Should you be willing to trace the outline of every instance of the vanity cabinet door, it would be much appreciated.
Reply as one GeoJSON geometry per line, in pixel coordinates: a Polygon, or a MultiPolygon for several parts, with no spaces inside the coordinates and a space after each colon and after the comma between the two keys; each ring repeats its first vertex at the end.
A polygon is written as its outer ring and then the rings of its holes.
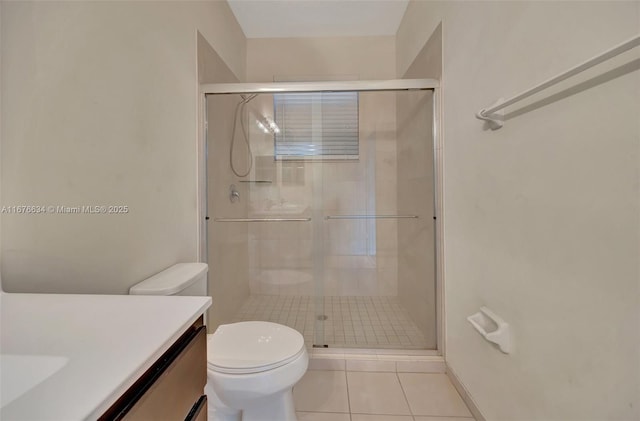
{"type": "Polygon", "coordinates": [[[137,421],[164,420],[207,419],[206,398],[204,404],[204,411],[198,412],[198,408],[202,405],[201,399],[206,382],[207,363],[206,356],[206,329],[201,319],[190,327],[187,331],[99,420],[116,420],[137,421]],[[199,416],[204,413],[204,418],[191,418],[195,411],[199,416]]]}
{"type": "Polygon", "coordinates": [[[124,420],[130,421],[145,420],[185,420],[194,404],[201,397],[206,381],[206,330],[203,326],[197,335],[171,364],[125,416],[124,420]]]}

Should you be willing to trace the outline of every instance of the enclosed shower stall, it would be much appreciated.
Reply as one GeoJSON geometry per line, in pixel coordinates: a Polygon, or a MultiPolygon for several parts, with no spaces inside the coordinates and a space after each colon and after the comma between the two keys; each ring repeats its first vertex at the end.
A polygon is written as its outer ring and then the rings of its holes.
{"type": "Polygon", "coordinates": [[[351,348],[436,349],[438,335],[436,233],[436,110],[437,80],[399,80],[395,81],[203,85],[206,122],[206,227],[209,291],[214,301],[210,316],[211,328],[223,323],[248,320],[274,321],[301,331],[308,346],[351,348]]]}

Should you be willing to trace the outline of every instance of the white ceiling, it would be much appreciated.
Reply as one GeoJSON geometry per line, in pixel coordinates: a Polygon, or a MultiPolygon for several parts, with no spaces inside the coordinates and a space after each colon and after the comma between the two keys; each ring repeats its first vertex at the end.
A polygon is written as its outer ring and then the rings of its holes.
{"type": "Polygon", "coordinates": [[[296,37],[362,36],[385,35],[395,35],[408,4],[408,0],[244,0],[227,0],[247,38],[296,37]]]}

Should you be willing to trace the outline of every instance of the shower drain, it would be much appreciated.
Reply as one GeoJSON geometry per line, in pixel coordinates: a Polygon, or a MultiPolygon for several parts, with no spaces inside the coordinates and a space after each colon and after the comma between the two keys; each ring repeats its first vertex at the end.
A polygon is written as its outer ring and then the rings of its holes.
{"type": "Polygon", "coordinates": [[[324,321],[328,319],[328,316],[326,315],[318,315],[317,318],[317,320],[322,321],[324,321]]]}

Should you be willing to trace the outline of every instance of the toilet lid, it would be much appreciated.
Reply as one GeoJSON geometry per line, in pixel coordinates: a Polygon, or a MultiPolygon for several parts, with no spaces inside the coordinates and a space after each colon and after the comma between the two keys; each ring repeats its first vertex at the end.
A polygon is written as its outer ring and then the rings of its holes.
{"type": "Polygon", "coordinates": [[[253,373],[269,370],[283,365],[291,361],[301,354],[304,349],[304,340],[302,335],[295,330],[286,326],[270,322],[253,321],[220,325],[214,333],[207,338],[207,356],[209,368],[215,371],[226,373],[253,373]]]}

